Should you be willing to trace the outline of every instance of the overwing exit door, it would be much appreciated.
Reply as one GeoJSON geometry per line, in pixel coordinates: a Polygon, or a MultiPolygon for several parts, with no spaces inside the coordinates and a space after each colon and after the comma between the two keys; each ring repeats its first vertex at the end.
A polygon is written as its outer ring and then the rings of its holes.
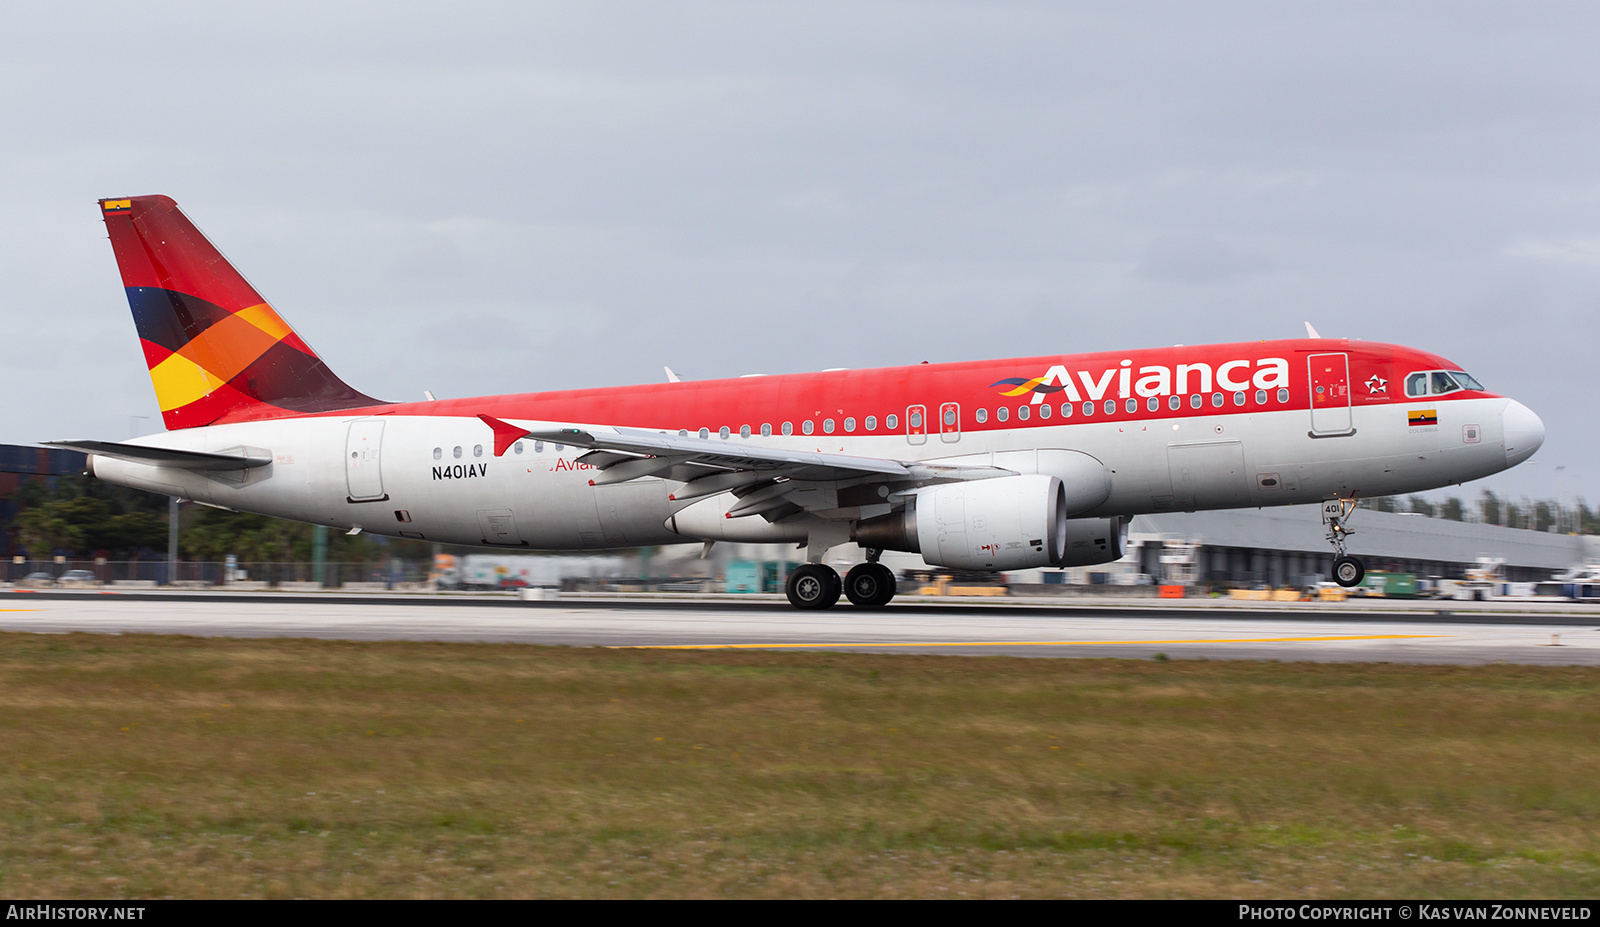
{"type": "Polygon", "coordinates": [[[1311,403],[1311,432],[1313,436],[1353,435],[1351,409],[1351,393],[1348,380],[1348,355],[1344,353],[1311,354],[1308,358],[1308,367],[1311,403]]]}

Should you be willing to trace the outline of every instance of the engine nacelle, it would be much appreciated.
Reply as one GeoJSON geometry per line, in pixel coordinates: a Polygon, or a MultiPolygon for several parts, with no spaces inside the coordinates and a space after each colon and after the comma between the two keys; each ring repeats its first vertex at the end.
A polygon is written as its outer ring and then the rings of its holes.
{"type": "Polygon", "coordinates": [[[1039,474],[952,483],[916,490],[903,511],[860,522],[853,538],[863,546],[920,553],[928,564],[960,569],[1001,571],[1053,565],[1065,555],[1068,523],[1064,488],[1058,478],[1039,474]]]}
{"type": "Polygon", "coordinates": [[[1067,537],[1065,554],[1058,566],[1088,566],[1106,563],[1121,559],[1127,550],[1128,521],[1121,517],[1068,520],[1066,532],[1067,537]]]}

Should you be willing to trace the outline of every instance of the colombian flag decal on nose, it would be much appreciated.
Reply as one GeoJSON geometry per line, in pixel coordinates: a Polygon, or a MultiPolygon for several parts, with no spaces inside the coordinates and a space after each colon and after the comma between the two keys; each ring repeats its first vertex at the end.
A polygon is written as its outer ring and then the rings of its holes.
{"type": "Polygon", "coordinates": [[[1408,425],[1411,427],[1437,425],[1438,421],[1435,409],[1428,409],[1424,410],[1410,410],[1408,413],[1408,425]]]}

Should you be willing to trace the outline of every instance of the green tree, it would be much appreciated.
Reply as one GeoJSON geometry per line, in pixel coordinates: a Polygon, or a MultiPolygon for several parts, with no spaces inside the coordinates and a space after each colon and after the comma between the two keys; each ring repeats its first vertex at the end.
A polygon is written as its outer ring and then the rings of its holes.
{"type": "Polygon", "coordinates": [[[1408,507],[1408,511],[1430,517],[1436,517],[1436,507],[1430,502],[1422,496],[1413,495],[1407,499],[1408,507]]]}
{"type": "Polygon", "coordinates": [[[1452,496],[1446,499],[1440,510],[1440,518],[1461,522],[1466,521],[1465,512],[1465,504],[1461,498],[1452,496]]]}
{"type": "Polygon", "coordinates": [[[1490,490],[1486,488],[1481,491],[1479,502],[1479,509],[1481,520],[1484,524],[1491,524],[1496,525],[1501,524],[1502,504],[1498,497],[1490,490]]]}

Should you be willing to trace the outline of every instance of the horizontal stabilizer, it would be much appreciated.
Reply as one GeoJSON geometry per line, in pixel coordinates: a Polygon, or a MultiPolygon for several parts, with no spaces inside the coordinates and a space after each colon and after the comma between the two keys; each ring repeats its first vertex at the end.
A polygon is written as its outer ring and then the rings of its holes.
{"type": "Polygon", "coordinates": [[[273,462],[271,457],[229,455],[154,447],[113,442],[82,440],[44,441],[48,445],[67,448],[87,453],[152,465],[191,470],[214,471],[228,471],[263,467],[273,462]]]}

